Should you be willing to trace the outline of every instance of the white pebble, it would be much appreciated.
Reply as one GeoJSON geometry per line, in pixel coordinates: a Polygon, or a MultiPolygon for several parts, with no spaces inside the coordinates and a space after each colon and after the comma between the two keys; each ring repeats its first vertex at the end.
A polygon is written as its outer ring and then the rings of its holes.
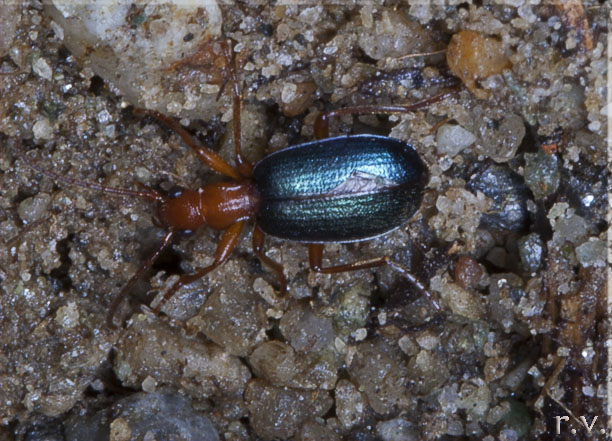
{"type": "Polygon", "coordinates": [[[153,377],[149,376],[147,376],[143,381],[141,385],[144,392],[150,393],[155,392],[157,384],[157,382],[153,377]]]}
{"type": "Polygon", "coordinates": [[[605,267],[606,251],[606,244],[601,240],[597,238],[590,238],[589,240],[576,248],[576,255],[580,263],[585,267],[605,267]]]}
{"type": "Polygon", "coordinates": [[[44,118],[39,120],[34,124],[33,129],[34,136],[36,140],[43,139],[47,140],[53,138],[53,127],[50,123],[48,119],[44,118]]]}
{"type": "Polygon", "coordinates": [[[474,143],[476,139],[474,135],[459,125],[451,124],[445,124],[438,129],[436,136],[437,149],[439,154],[445,154],[454,157],[463,150],[474,143]]]}
{"type": "Polygon", "coordinates": [[[58,309],[56,313],[55,320],[57,324],[65,329],[69,329],[73,328],[78,325],[79,319],[79,311],[77,306],[75,302],[70,302],[65,306],[63,306],[58,309]]]}
{"type": "Polygon", "coordinates": [[[47,80],[51,80],[52,76],[52,70],[49,64],[44,58],[40,57],[35,60],[32,66],[33,70],[36,74],[42,78],[47,80]]]}
{"type": "Polygon", "coordinates": [[[593,121],[588,125],[588,129],[593,132],[597,132],[601,127],[601,125],[600,121],[596,120],[597,121],[593,121]]]}
{"type": "Polygon", "coordinates": [[[296,97],[297,88],[296,84],[289,82],[284,84],[283,89],[281,95],[281,99],[283,103],[289,103],[293,101],[296,97]]]}

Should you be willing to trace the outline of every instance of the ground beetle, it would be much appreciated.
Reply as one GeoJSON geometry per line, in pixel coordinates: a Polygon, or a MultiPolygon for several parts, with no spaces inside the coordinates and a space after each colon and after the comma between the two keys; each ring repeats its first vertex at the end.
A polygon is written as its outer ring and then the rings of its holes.
{"type": "Polygon", "coordinates": [[[291,147],[269,155],[253,166],[242,156],[240,126],[241,100],[235,65],[228,42],[220,42],[226,71],[233,93],[233,130],[236,164],[232,166],[209,148],[198,145],[178,122],[155,111],[137,109],[137,113],[152,116],[178,133],[208,167],[228,177],[232,181],[209,184],[197,190],[175,188],[166,195],[152,189],[132,190],[113,188],[58,175],[29,162],[17,142],[15,143],[23,159],[39,172],[57,181],[116,194],[147,198],[158,202],[158,220],[168,229],[161,244],[114,299],[108,313],[108,324],[114,327],[113,316],[118,306],[129,292],[135,281],[145,273],[177,233],[188,233],[204,225],[223,231],[212,264],[189,275],[182,275],[166,293],[154,311],[158,312],[167,300],[181,287],[197,280],[223,263],[236,245],[246,222],[254,218],[256,223],[253,234],[253,249],[258,258],[276,274],[283,293],[287,285],[282,266],[264,254],[264,234],[309,244],[309,263],[313,272],[334,273],[390,265],[401,272],[427,295],[427,290],[406,268],[386,256],[330,267],[322,267],[324,243],[362,241],[387,233],[405,224],[419,209],[428,176],[427,168],[413,147],[401,141],[383,136],[369,135],[353,135],[329,138],[328,120],[333,116],[357,114],[386,114],[407,113],[443,99],[448,95],[442,94],[415,104],[402,106],[363,106],[338,109],[320,115],[315,124],[315,134],[319,140],[291,147]]]}

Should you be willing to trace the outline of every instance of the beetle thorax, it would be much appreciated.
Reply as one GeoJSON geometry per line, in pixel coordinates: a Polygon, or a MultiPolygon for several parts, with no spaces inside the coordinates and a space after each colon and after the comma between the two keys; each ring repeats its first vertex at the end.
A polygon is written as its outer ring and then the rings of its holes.
{"type": "Polygon", "coordinates": [[[198,191],[200,198],[200,212],[204,214],[207,225],[216,229],[223,230],[227,228],[238,221],[250,219],[256,214],[260,204],[260,197],[254,183],[249,179],[238,181],[217,183],[206,185],[198,191]]]}
{"type": "Polygon", "coordinates": [[[217,229],[222,230],[239,221],[252,218],[256,213],[260,204],[260,198],[254,184],[251,180],[242,180],[244,181],[216,183],[207,185],[197,190],[183,190],[178,196],[168,199],[161,204],[159,211],[159,217],[161,221],[170,227],[179,230],[194,230],[204,225],[217,229]]]}
{"type": "Polygon", "coordinates": [[[181,192],[178,196],[166,199],[160,206],[158,215],[162,223],[176,230],[194,230],[200,227],[206,223],[205,216],[201,209],[201,197],[200,192],[186,189],[181,192]]]}

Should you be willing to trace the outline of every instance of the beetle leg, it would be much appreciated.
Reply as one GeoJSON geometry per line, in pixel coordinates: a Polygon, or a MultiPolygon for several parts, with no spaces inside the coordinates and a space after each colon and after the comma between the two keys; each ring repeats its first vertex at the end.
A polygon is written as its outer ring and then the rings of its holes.
{"type": "Polygon", "coordinates": [[[241,149],[241,98],[239,84],[236,71],[235,57],[232,57],[230,45],[226,42],[221,45],[226,61],[226,68],[232,83],[233,101],[233,132],[235,151],[235,157],[236,164],[242,176],[251,177],[253,166],[242,154],[241,149]]]}
{"type": "Polygon", "coordinates": [[[265,235],[263,231],[256,225],[253,232],[253,249],[256,255],[264,265],[268,266],[274,273],[275,271],[280,287],[281,296],[285,294],[287,290],[287,284],[282,265],[272,260],[264,254],[264,245],[265,235]]]}
{"type": "Polygon", "coordinates": [[[372,268],[387,265],[400,272],[425,295],[426,295],[434,308],[438,311],[442,310],[438,303],[426,287],[404,266],[390,259],[389,256],[384,256],[346,264],[322,268],[322,264],[324,244],[309,244],[309,261],[311,270],[316,272],[328,274],[358,270],[372,268]]]}
{"type": "Polygon", "coordinates": [[[164,249],[170,244],[175,232],[174,230],[169,230],[165,235],[160,246],[155,251],[145,262],[138,271],[134,274],[116,297],[112,301],[107,314],[107,325],[115,330],[116,327],[113,322],[113,317],[118,307],[129,293],[135,282],[139,279],[148,271],[164,249]]]}
{"type": "Polygon", "coordinates": [[[348,264],[340,265],[329,267],[322,267],[322,264],[324,245],[318,243],[309,245],[309,262],[311,270],[316,272],[328,274],[358,270],[382,266],[388,264],[389,260],[388,256],[384,256],[367,260],[355,262],[348,264]]]}
{"type": "Polygon", "coordinates": [[[329,138],[329,121],[332,117],[345,115],[372,114],[396,114],[409,113],[419,109],[424,108],[443,100],[455,93],[455,90],[449,92],[445,92],[412,104],[402,105],[368,105],[349,107],[336,109],[319,114],[314,124],[314,130],[315,136],[319,139],[329,138]]]}
{"type": "Polygon", "coordinates": [[[195,272],[194,274],[182,275],[164,295],[160,302],[153,310],[154,314],[158,314],[160,310],[169,299],[183,286],[194,282],[213,270],[226,261],[238,242],[244,225],[244,221],[240,221],[232,225],[224,231],[216,249],[214,260],[212,264],[195,272]]]}
{"type": "Polygon", "coordinates": [[[178,134],[186,144],[190,146],[195,152],[203,163],[215,171],[231,178],[239,180],[242,176],[238,170],[229,164],[220,156],[209,148],[199,145],[187,131],[174,119],[153,110],[141,109],[139,108],[134,110],[134,114],[146,115],[151,116],[178,134]]]}

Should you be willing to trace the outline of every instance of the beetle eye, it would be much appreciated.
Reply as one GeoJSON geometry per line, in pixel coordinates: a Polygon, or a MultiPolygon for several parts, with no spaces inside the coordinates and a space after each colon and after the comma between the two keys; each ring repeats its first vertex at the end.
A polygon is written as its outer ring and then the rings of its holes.
{"type": "Polygon", "coordinates": [[[173,186],[168,192],[168,196],[171,200],[172,199],[179,197],[184,191],[184,188],[179,186],[173,186]]]}
{"type": "Polygon", "coordinates": [[[196,230],[180,230],[178,233],[181,237],[186,238],[192,237],[194,235],[195,231],[196,230]]]}

